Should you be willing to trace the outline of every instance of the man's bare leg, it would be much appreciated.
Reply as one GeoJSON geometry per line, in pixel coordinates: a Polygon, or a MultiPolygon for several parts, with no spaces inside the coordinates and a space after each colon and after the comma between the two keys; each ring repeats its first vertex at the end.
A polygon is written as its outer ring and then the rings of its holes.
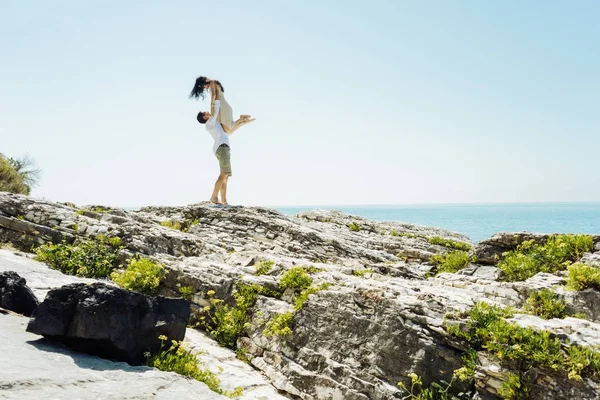
{"type": "Polygon", "coordinates": [[[210,199],[211,202],[217,204],[223,204],[219,201],[218,196],[219,192],[221,189],[224,174],[220,174],[218,178],[215,183],[214,189],[212,195],[210,199]]]}
{"type": "Polygon", "coordinates": [[[222,204],[226,205],[228,204],[227,199],[227,184],[229,176],[229,174],[225,173],[226,174],[221,174],[222,178],[222,182],[220,190],[222,204]]]}

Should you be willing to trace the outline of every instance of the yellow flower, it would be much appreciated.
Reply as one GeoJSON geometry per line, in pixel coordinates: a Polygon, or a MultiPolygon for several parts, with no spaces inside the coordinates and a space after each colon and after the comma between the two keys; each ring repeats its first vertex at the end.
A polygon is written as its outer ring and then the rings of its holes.
{"type": "Polygon", "coordinates": [[[211,307],[207,305],[208,306],[204,306],[204,311],[208,311],[212,308],[211,307]]]}
{"type": "Polygon", "coordinates": [[[160,335],[158,338],[161,340],[167,340],[168,338],[164,335],[160,335]]]}
{"type": "Polygon", "coordinates": [[[208,296],[211,296],[215,294],[215,291],[213,290],[209,290],[207,293],[208,296]]]}

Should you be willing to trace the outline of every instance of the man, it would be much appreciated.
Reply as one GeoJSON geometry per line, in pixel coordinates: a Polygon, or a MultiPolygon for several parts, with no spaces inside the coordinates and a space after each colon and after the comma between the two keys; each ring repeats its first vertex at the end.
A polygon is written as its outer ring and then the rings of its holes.
{"type": "Polygon", "coordinates": [[[242,126],[255,120],[248,115],[242,115],[239,119],[234,122],[232,127],[225,127],[218,122],[218,118],[220,107],[220,100],[215,100],[211,105],[211,112],[199,112],[197,116],[198,122],[206,125],[206,129],[210,133],[214,140],[213,150],[219,162],[220,169],[220,173],[215,185],[210,201],[215,204],[220,204],[227,205],[227,185],[228,179],[232,174],[230,156],[230,151],[229,136],[242,126]],[[219,202],[219,193],[221,198],[219,202]]]}

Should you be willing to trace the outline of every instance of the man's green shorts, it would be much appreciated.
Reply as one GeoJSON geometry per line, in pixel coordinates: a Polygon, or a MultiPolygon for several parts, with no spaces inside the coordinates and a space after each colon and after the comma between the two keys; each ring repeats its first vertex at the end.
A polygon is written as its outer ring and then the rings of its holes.
{"type": "Polygon", "coordinates": [[[227,173],[230,177],[232,174],[230,155],[230,147],[226,145],[221,145],[216,152],[216,156],[219,162],[220,170],[221,173],[227,173]]]}

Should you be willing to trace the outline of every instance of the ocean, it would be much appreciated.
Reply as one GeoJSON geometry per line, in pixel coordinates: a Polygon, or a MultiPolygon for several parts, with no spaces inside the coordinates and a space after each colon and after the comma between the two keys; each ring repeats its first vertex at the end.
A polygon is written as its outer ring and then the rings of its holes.
{"type": "Polygon", "coordinates": [[[295,215],[300,212],[321,209],[329,210],[333,209],[370,219],[380,221],[397,221],[443,228],[467,235],[475,242],[489,238],[495,233],[504,231],[509,232],[525,231],[545,233],[577,233],[600,234],[600,202],[591,203],[535,203],[501,204],[430,205],[397,205],[365,206],[323,206],[271,207],[287,215],[295,215]]]}

